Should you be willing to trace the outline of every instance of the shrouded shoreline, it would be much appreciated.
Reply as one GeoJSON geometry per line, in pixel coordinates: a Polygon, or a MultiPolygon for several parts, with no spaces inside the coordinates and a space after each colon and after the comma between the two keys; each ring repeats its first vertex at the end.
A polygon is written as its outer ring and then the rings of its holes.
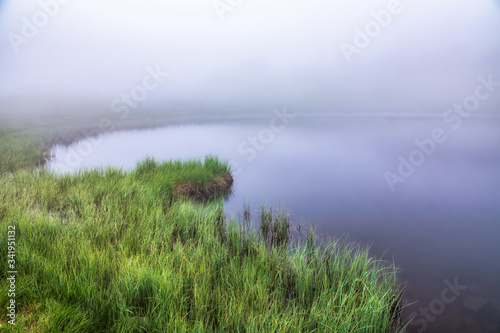
{"type": "MultiPolygon", "coordinates": [[[[400,317],[402,288],[398,281],[396,267],[370,257],[367,248],[357,244],[335,241],[329,244],[317,244],[312,228],[304,241],[293,247],[288,241],[290,224],[286,212],[262,208],[259,231],[244,227],[224,216],[223,201],[233,185],[230,166],[213,156],[202,160],[160,162],[150,158],[138,163],[135,169],[127,171],[115,168],[98,169],[69,174],[57,174],[41,168],[55,137],[60,139],[81,138],[81,133],[59,127],[58,133],[28,129],[21,132],[2,130],[2,153],[0,219],[2,232],[12,225],[18,230],[16,242],[17,287],[16,298],[16,326],[8,325],[5,313],[0,316],[3,332],[131,332],[140,330],[178,332],[310,332],[401,332],[405,329],[400,317]]],[[[2,306],[7,307],[7,276],[1,272],[2,306]]],[[[2,260],[7,261],[7,252],[1,251],[2,260]]]]}

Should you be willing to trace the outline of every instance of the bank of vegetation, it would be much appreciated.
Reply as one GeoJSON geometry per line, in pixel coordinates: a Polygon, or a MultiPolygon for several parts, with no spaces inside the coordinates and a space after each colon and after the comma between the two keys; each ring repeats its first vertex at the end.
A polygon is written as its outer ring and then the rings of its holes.
{"type": "MultiPolygon", "coordinates": [[[[0,204],[0,261],[4,267],[0,272],[0,331],[5,332],[360,332],[400,332],[401,291],[394,266],[370,257],[367,248],[341,241],[318,245],[312,228],[299,244],[289,244],[290,222],[287,213],[262,206],[259,229],[224,217],[223,203],[230,191],[232,180],[230,167],[213,156],[203,160],[159,162],[148,158],[129,171],[113,168],[99,169],[71,174],[55,174],[42,167],[55,137],[48,132],[42,133],[32,130],[15,131],[4,128],[1,133],[0,204]],[[9,303],[7,273],[7,229],[14,225],[16,232],[16,326],[9,325],[6,309],[9,303]]],[[[251,217],[246,210],[243,218],[248,221],[251,217]]]]}

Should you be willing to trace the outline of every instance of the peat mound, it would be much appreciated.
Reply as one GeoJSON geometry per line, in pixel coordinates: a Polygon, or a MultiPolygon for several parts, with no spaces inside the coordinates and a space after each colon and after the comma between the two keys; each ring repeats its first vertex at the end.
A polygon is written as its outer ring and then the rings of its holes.
{"type": "Polygon", "coordinates": [[[196,183],[183,183],[176,186],[173,191],[173,198],[186,198],[191,199],[197,201],[207,201],[215,197],[222,196],[225,198],[229,197],[232,191],[233,177],[229,174],[225,174],[217,177],[213,180],[204,184],[202,182],[196,183]]]}

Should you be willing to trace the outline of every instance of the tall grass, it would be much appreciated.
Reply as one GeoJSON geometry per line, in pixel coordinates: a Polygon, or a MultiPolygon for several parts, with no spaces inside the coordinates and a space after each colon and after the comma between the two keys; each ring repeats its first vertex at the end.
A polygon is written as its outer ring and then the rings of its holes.
{"type": "MultiPolygon", "coordinates": [[[[262,206],[260,231],[225,218],[223,210],[223,196],[219,193],[202,202],[174,195],[179,185],[190,183],[206,187],[230,173],[229,166],[210,156],[203,161],[173,161],[160,163],[148,158],[131,171],[109,168],[82,172],[72,175],[58,175],[43,169],[21,170],[0,175],[0,235],[7,235],[8,225],[16,225],[16,296],[17,314],[15,327],[7,323],[6,311],[0,312],[0,331],[9,332],[375,332],[403,331],[398,319],[399,289],[395,267],[369,257],[367,249],[351,243],[333,242],[325,247],[318,246],[312,228],[305,242],[293,246],[288,242],[290,223],[286,212],[262,206]]],[[[5,309],[9,301],[6,269],[0,271],[0,308],[5,309]]],[[[7,236],[0,238],[0,262],[7,263],[7,236]]]]}
{"type": "Polygon", "coordinates": [[[21,169],[30,169],[34,167],[42,165],[48,156],[48,147],[44,147],[47,140],[41,133],[22,131],[16,131],[0,128],[0,175],[4,173],[11,173],[21,169]]]}

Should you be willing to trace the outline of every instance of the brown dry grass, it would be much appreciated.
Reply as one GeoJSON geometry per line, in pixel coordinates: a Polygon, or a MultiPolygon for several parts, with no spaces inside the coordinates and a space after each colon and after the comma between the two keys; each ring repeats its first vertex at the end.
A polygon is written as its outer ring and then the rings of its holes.
{"type": "Polygon", "coordinates": [[[225,197],[229,196],[231,193],[233,182],[233,178],[230,174],[225,174],[208,183],[204,185],[201,183],[185,183],[177,185],[173,190],[173,194],[174,198],[184,198],[191,199],[197,201],[207,201],[217,196],[221,195],[225,197]]]}

